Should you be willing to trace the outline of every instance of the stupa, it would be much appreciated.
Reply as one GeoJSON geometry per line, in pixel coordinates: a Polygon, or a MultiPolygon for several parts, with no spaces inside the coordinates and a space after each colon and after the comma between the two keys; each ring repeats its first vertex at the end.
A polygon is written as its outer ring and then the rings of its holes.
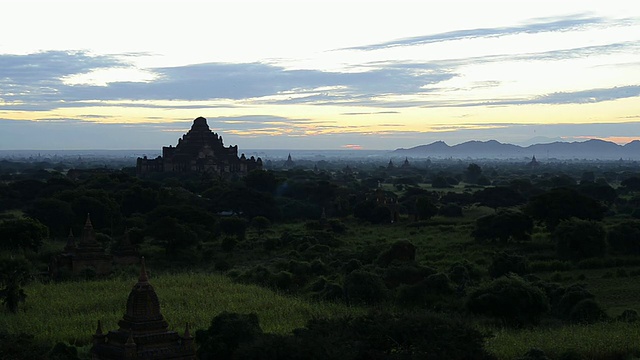
{"type": "Polygon", "coordinates": [[[104,334],[100,320],[93,338],[93,345],[91,349],[91,360],[142,359],[153,359],[192,360],[196,359],[194,341],[190,333],[189,324],[186,324],[184,335],[180,336],[177,332],[168,330],[168,324],[161,313],[159,299],[153,287],[149,281],[143,257],[138,281],[133,287],[127,299],[126,310],[122,320],[118,321],[119,329],[104,334]]]}

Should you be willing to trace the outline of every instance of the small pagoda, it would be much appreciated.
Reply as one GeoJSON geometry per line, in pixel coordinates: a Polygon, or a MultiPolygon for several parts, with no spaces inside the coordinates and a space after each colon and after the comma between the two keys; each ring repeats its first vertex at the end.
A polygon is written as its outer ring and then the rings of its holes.
{"type": "Polygon", "coordinates": [[[50,270],[50,274],[53,278],[59,276],[61,271],[67,271],[75,275],[80,274],[88,270],[95,272],[96,275],[101,275],[110,274],[112,267],[113,257],[107,253],[100,243],[96,239],[95,231],[91,222],[89,213],[86,220],[79,243],[77,242],[71,230],[63,252],[52,259],[50,270]]]}
{"type": "Polygon", "coordinates": [[[153,287],[149,282],[143,257],[138,281],[133,287],[127,299],[126,310],[123,319],[118,322],[119,329],[104,334],[100,320],[93,338],[93,345],[91,349],[91,360],[142,359],[157,359],[196,360],[194,341],[187,322],[183,337],[174,331],[168,330],[168,325],[160,311],[159,299],[153,287]]]}

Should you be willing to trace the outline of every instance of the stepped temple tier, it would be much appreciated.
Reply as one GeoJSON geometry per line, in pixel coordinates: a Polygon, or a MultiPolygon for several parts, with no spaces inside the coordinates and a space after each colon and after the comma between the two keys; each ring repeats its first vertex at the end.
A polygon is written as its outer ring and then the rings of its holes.
{"type": "Polygon", "coordinates": [[[243,153],[239,158],[237,145],[225,147],[221,136],[211,131],[205,118],[199,117],[194,120],[190,130],[179,139],[176,146],[163,147],[161,156],[154,159],[142,158],[137,158],[137,174],[141,175],[153,172],[173,172],[186,173],[190,172],[203,173],[210,173],[220,175],[238,175],[242,176],[255,169],[262,169],[262,159],[252,157],[247,159],[243,153]]]}
{"type": "Polygon", "coordinates": [[[188,323],[186,325],[184,335],[180,336],[177,332],[168,330],[168,325],[160,311],[159,299],[153,287],[149,282],[143,257],[138,281],[133,287],[127,299],[126,310],[122,320],[118,321],[119,329],[104,334],[100,320],[93,338],[93,345],[91,349],[91,360],[144,359],[157,359],[196,360],[195,352],[194,339],[191,335],[188,323]]]}

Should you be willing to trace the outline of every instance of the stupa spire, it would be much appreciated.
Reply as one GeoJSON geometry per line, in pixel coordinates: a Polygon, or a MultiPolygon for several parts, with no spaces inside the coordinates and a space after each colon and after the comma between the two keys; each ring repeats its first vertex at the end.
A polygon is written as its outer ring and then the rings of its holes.
{"type": "Polygon", "coordinates": [[[141,259],[141,268],[139,278],[139,282],[148,282],[148,276],[145,264],[144,256],[141,259]]]}
{"type": "Polygon", "coordinates": [[[67,253],[71,253],[76,249],[76,245],[73,232],[71,228],[70,229],[68,238],[64,249],[67,253]]]}

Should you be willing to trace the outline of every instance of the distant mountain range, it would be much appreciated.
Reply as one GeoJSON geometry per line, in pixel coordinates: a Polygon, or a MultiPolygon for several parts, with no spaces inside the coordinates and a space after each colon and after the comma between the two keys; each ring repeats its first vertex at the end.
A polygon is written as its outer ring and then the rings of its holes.
{"type": "Polygon", "coordinates": [[[552,159],[595,159],[606,160],[631,159],[640,160],[640,140],[635,140],[624,145],[619,145],[615,143],[601,140],[592,139],[582,142],[557,142],[530,145],[525,147],[511,144],[501,143],[495,140],[483,141],[471,141],[451,146],[442,141],[438,141],[427,145],[422,145],[407,149],[402,148],[396,149],[392,153],[399,156],[443,158],[466,158],[511,159],[536,156],[537,160],[552,159]]]}

